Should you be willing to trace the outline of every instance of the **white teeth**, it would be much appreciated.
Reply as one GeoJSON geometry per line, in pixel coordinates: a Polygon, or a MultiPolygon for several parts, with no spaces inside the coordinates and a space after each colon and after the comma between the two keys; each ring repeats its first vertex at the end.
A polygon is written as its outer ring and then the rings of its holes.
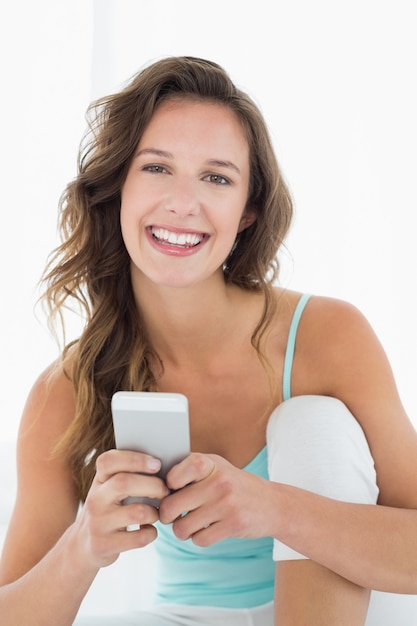
{"type": "Polygon", "coordinates": [[[158,240],[162,242],[166,242],[175,245],[188,247],[192,247],[196,245],[202,241],[203,235],[198,234],[194,233],[178,233],[172,232],[162,228],[158,228],[152,227],[152,235],[158,240]]]}

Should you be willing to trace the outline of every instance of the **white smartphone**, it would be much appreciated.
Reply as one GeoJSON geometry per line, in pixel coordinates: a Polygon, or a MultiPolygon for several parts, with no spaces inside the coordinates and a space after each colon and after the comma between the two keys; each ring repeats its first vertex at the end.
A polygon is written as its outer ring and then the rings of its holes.
{"type": "MultiPolygon", "coordinates": [[[[111,406],[116,446],[118,449],[138,451],[152,455],[161,460],[161,469],[157,475],[164,478],[171,467],[186,457],[190,452],[190,445],[188,401],[185,395],[177,393],[119,391],[112,396],[111,406]]],[[[159,500],[139,497],[130,497],[125,500],[126,504],[135,501],[145,502],[155,506],[159,505],[159,500]]]]}

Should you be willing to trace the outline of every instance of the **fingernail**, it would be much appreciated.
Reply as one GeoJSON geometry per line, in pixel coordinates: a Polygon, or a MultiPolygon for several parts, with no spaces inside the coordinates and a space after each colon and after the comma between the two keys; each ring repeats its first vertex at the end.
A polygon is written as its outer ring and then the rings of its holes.
{"type": "Polygon", "coordinates": [[[149,458],[147,462],[147,465],[150,470],[156,470],[160,469],[161,463],[159,459],[155,458],[149,458]]]}
{"type": "Polygon", "coordinates": [[[127,526],[126,529],[127,532],[133,532],[141,529],[140,524],[131,524],[127,526]]]}

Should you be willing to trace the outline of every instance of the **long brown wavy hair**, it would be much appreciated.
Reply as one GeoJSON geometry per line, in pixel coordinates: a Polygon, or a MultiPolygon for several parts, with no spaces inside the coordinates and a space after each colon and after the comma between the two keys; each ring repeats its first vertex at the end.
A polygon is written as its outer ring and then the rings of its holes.
{"type": "Polygon", "coordinates": [[[81,499],[85,499],[95,472],[95,458],[105,450],[114,447],[110,402],[113,393],[118,390],[157,390],[157,377],[149,365],[159,361],[149,341],[133,296],[130,275],[130,260],[121,235],[120,218],[121,189],[138,143],[155,110],[161,102],[171,98],[188,98],[220,103],[234,111],[243,126],[249,146],[250,162],[250,179],[248,205],[257,212],[257,220],[239,235],[224,265],[224,281],[264,294],[265,300],[263,315],[253,332],[252,342],[262,360],[261,339],[275,312],[272,285],[278,274],[277,252],[288,230],[292,215],[291,198],[277,163],[267,128],[260,111],[249,96],[237,88],[223,69],[216,63],[194,57],[173,57],[155,62],[137,74],[120,92],[96,101],[88,109],[88,130],[81,144],[76,178],[67,186],[60,201],[60,229],[62,244],[51,253],[43,277],[44,295],[50,322],[62,320],[65,307],[75,302],[79,304],[86,319],[85,327],[79,339],[63,348],[63,357],[76,394],[76,413],[74,421],[58,447],[67,455],[81,499]]]}

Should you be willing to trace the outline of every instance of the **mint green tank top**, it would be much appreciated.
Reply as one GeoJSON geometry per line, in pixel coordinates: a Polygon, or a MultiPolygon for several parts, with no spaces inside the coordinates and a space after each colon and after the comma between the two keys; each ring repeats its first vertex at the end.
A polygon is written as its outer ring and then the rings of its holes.
{"type": "MultiPolygon", "coordinates": [[[[183,542],[178,540],[173,533],[171,525],[158,524],[158,538],[155,544],[158,561],[156,603],[169,603],[214,606],[228,608],[247,608],[261,605],[273,601],[275,569],[275,564],[272,558],[273,538],[267,537],[254,540],[246,539],[228,539],[206,548],[196,547],[191,540],[183,542]]],[[[295,310],[290,328],[285,357],[283,375],[283,400],[291,398],[291,375],[298,324],[309,296],[306,294],[301,297],[295,310]]],[[[266,445],[244,469],[244,470],[268,480],[267,450],[266,445]]]]}

